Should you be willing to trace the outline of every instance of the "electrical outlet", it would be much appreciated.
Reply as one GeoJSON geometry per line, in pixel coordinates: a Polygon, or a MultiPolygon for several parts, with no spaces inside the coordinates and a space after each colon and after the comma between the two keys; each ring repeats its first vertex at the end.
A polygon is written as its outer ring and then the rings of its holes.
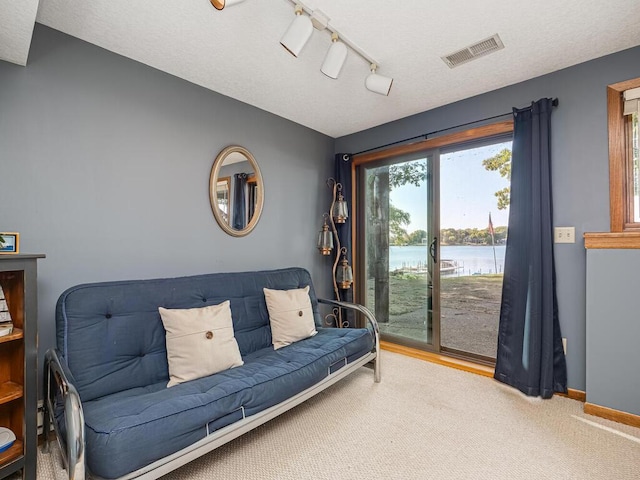
{"type": "Polygon", "coordinates": [[[562,341],[564,353],[565,357],[566,356],[567,350],[567,338],[563,336],[562,341]]]}
{"type": "Polygon", "coordinates": [[[575,227],[554,227],[554,243],[575,243],[575,227]]]}

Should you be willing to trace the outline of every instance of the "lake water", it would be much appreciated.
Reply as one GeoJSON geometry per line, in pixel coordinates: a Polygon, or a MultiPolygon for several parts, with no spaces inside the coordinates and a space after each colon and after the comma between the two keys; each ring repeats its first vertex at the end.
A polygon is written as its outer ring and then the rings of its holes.
{"type": "MultiPolygon", "coordinates": [[[[497,245],[495,248],[496,262],[494,263],[493,246],[441,246],[441,259],[451,260],[461,267],[456,274],[459,275],[471,275],[480,273],[484,274],[489,273],[496,273],[495,265],[497,262],[497,273],[502,273],[504,269],[505,245],[497,245]]],[[[404,267],[412,266],[425,265],[428,257],[428,246],[390,246],[390,254],[389,263],[390,271],[404,267]]]]}

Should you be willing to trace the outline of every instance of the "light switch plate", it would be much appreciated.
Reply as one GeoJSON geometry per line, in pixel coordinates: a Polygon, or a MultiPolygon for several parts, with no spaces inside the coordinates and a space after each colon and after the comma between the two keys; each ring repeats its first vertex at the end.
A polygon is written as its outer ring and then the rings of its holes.
{"type": "Polygon", "coordinates": [[[554,243],[575,243],[575,227],[554,227],[554,243]]]}

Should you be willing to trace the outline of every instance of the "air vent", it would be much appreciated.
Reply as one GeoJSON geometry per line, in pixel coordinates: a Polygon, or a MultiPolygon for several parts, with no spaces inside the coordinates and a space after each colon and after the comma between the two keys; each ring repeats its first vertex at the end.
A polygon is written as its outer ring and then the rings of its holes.
{"type": "Polygon", "coordinates": [[[451,68],[453,68],[470,61],[493,52],[505,48],[498,34],[495,35],[467,47],[451,54],[441,57],[446,64],[451,68]]]}

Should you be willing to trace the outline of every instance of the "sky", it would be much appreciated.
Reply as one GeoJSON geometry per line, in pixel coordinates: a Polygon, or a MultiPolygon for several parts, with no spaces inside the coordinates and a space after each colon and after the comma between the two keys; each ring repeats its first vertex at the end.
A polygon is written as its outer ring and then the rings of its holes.
{"type": "MultiPolygon", "coordinates": [[[[472,228],[484,229],[488,227],[488,217],[491,212],[493,226],[508,226],[508,210],[498,210],[495,192],[510,185],[508,180],[501,177],[498,172],[487,171],[482,165],[482,160],[492,157],[504,148],[511,148],[511,141],[502,143],[442,154],[440,160],[440,227],[457,229],[472,228]]],[[[419,188],[409,184],[395,188],[390,192],[390,198],[393,205],[409,213],[411,217],[411,223],[406,229],[409,233],[419,229],[427,230],[427,185],[423,184],[419,188]]]]}

